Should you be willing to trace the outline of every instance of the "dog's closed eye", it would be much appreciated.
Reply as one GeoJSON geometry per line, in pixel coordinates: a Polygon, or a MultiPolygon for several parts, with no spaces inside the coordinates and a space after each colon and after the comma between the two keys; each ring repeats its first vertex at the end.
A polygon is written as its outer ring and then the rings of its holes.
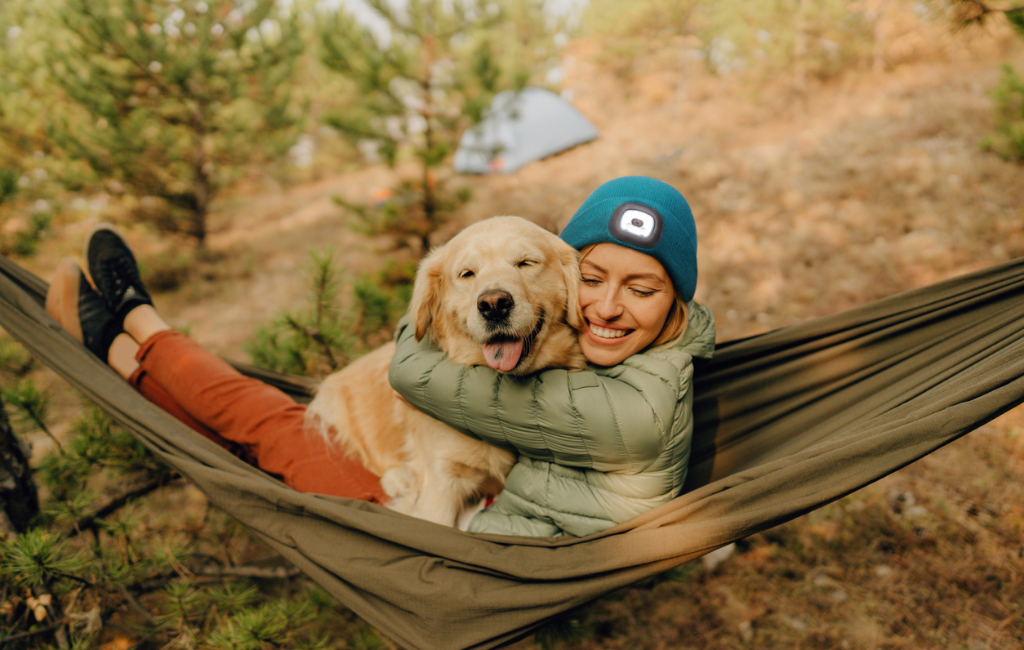
{"type": "Polygon", "coordinates": [[[465,269],[459,273],[459,278],[464,279],[472,278],[475,274],[473,270],[465,269]]]}

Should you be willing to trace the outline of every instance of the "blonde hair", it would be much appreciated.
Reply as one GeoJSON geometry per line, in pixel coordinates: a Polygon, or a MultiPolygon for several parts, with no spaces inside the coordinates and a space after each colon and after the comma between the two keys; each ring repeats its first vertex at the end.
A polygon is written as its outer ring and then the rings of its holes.
{"type": "MultiPolygon", "coordinates": [[[[685,300],[673,284],[674,299],[667,315],[661,331],[655,339],[646,349],[650,349],[662,345],[675,339],[685,332],[688,324],[688,314],[685,300]]],[[[580,264],[598,243],[584,246],[580,251],[580,264]]]]}

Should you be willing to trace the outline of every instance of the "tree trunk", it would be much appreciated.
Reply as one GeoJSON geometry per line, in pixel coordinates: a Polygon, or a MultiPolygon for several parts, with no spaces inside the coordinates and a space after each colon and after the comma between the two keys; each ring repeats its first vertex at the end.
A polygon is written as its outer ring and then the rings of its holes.
{"type": "Polygon", "coordinates": [[[432,181],[431,166],[428,162],[433,159],[434,136],[432,126],[432,121],[434,112],[433,101],[433,66],[435,61],[434,50],[434,38],[430,35],[426,35],[423,40],[425,55],[424,75],[421,82],[423,94],[424,105],[421,113],[425,120],[424,141],[424,149],[425,155],[422,161],[422,205],[425,231],[421,233],[421,257],[425,257],[430,249],[429,235],[437,226],[437,205],[432,181]]]}
{"type": "Polygon", "coordinates": [[[207,167],[207,160],[204,149],[205,121],[202,111],[197,104],[193,110],[193,175],[193,192],[195,200],[195,208],[192,218],[191,234],[196,240],[199,252],[205,251],[205,239],[208,233],[207,224],[211,190],[207,167]]]}
{"type": "Polygon", "coordinates": [[[807,72],[806,60],[808,49],[807,18],[810,7],[810,0],[800,0],[796,21],[796,37],[794,47],[795,84],[799,93],[805,97],[807,72]]]}
{"type": "Polygon", "coordinates": [[[20,442],[15,436],[2,401],[0,401],[0,509],[0,535],[4,536],[25,531],[31,520],[39,511],[38,493],[28,461],[28,454],[20,442]]]}
{"type": "Polygon", "coordinates": [[[887,43],[887,24],[885,19],[887,6],[889,0],[881,0],[877,5],[874,12],[875,16],[873,31],[874,42],[873,45],[873,70],[876,72],[883,72],[886,66],[885,59],[885,51],[887,43]]]}
{"type": "MultiPolygon", "coordinates": [[[[433,183],[433,179],[430,168],[424,162],[422,179],[423,187],[423,197],[422,206],[424,214],[425,224],[424,224],[426,231],[421,234],[421,256],[426,256],[430,249],[430,234],[436,228],[437,212],[433,183]]],[[[429,137],[429,126],[427,132],[429,137]]]]}

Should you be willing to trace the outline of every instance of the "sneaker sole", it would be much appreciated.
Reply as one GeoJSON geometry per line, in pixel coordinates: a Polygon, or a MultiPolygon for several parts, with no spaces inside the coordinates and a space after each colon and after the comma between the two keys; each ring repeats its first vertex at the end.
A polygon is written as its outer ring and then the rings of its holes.
{"type": "Polygon", "coordinates": [[[54,279],[46,296],[45,307],[48,314],[55,320],[74,338],[81,343],[84,339],[78,312],[78,302],[83,274],[77,263],[65,257],[60,262],[54,279]]]}

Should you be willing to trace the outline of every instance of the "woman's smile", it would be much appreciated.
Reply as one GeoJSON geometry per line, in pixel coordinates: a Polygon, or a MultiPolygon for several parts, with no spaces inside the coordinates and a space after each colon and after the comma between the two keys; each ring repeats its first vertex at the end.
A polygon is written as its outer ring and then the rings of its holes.
{"type": "Polygon", "coordinates": [[[599,326],[587,319],[587,323],[591,336],[600,344],[613,344],[618,342],[618,340],[629,334],[634,330],[612,328],[599,326]]]}

